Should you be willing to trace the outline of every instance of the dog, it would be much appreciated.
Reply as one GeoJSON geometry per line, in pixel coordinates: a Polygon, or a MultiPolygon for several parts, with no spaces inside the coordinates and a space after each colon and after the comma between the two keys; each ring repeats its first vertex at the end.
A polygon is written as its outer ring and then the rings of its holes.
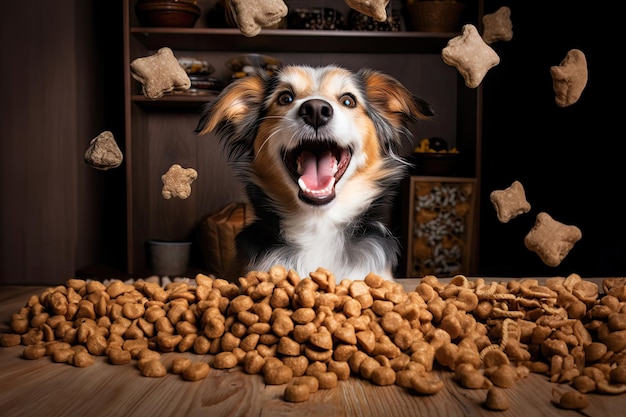
{"type": "Polygon", "coordinates": [[[322,267],[339,279],[362,280],[371,272],[391,281],[400,256],[400,243],[386,225],[396,188],[411,165],[400,154],[402,140],[412,140],[409,124],[434,117],[434,111],[428,102],[416,96],[392,76],[369,68],[353,71],[337,65],[319,66],[287,65],[271,76],[261,72],[238,79],[227,85],[212,102],[205,105],[195,131],[199,136],[214,131],[223,145],[229,165],[242,184],[244,192],[254,212],[255,220],[243,228],[236,238],[237,261],[243,268],[239,275],[252,271],[268,271],[272,266],[281,265],[304,277],[322,267]]]}

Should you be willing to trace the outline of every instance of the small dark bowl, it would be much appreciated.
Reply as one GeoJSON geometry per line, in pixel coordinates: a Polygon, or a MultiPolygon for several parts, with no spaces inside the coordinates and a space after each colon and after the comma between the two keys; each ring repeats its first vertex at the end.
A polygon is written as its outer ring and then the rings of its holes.
{"type": "Polygon", "coordinates": [[[183,27],[190,28],[194,26],[201,13],[201,9],[197,5],[190,2],[182,1],[144,1],[136,4],[135,11],[140,24],[145,27],[183,27]]]}
{"type": "Polygon", "coordinates": [[[459,153],[441,152],[416,152],[412,154],[411,161],[415,166],[411,172],[416,175],[435,176],[453,176],[457,173],[458,163],[460,159],[459,153]]]}

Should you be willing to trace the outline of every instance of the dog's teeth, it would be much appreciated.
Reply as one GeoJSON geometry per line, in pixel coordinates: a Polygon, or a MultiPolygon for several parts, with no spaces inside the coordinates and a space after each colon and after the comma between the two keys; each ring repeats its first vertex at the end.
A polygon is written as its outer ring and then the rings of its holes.
{"type": "Polygon", "coordinates": [[[327,185],[323,189],[319,189],[313,190],[307,187],[307,186],[302,178],[299,179],[298,182],[300,189],[306,194],[310,196],[315,196],[322,197],[332,193],[335,182],[335,178],[331,177],[327,185]]]}

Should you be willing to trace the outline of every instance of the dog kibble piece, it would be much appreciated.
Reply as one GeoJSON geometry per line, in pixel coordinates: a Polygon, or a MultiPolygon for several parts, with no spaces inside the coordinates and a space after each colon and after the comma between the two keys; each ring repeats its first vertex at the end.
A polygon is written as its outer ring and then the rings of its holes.
{"type": "Polygon", "coordinates": [[[490,195],[490,200],[493,204],[497,214],[498,220],[502,223],[506,223],[519,215],[529,212],[531,207],[526,198],[523,186],[520,181],[514,181],[508,188],[501,190],[493,190],[490,195]]]}
{"type": "Polygon", "coordinates": [[[57,363],[69,363],[72,359],[76,352],[73,349],[69,348],[62,348],[60,349],[56,349],[51,356],[52,356],[52,360],[57,363]]]}
{"type": "Polygon", "coordinates": [[[177,197],[183,199],[187,199],[191,194],[191,185],[198,175],[196,170],[192,168],[182,168],[182,166],[178,164],[173,164],[161,178],[163,183],[162,194],[163,198],[170,199],[173,197],[177,197]]]}
{"type": "Polygon", "coordinates": [[[110,363],[116,365],[121,365],[130,363],[131,359],[132,359],[131,352],[123,350],[120,348],[111,348],[108,353],[108,358],[110,363]]]}
{"type": "Polygon", "coordinates": [[[381,366],[381,367],[374,369],[371,376],[371,380],[377,385],[383,386],[386,385],[390,385],[394,384],[396,379],[396,375],[395,371],[391,368],[386,366],[381,366]]]}
{"type": "Polygon", "coordinates": [[[328,365],[328,371],[333,373],[337,375],[338,380],[347,380],[350,378],[351,372],[350,366],[347,361],[341,361],[331,360],[328,365]]]}
{"type": "Polygon", "coordinates": [[[91,167],[101,170],[107,170],[120,166],[123,160],[123,155],[116,142],[112,132],[108,131],[104,131],[90,141],[90,143],[84,155],[84,161],[91,167]]]}
{"type": "Polygon", "coordinates": [[[21,342],[21,337],[19,334],[13,333],[5,333],[0,336],[0,347],[10,347],[19,345],[21,342]]]}
{"type": "Polygon", "coordinates": [[[336,374],[332,372],[328,371],[326,372],[322,372],[316,375],[319,382],[319,389],[329,389],[336,388],[338,384],[338,378],[336,374]]]}
{"type": "Polygon", "coordinates": [[[167,375],[167,370],[164,364],[158,359],[148,359],[141,368],[141,374],[146,377],[151,377],[156,378],[163,377],[167,375]]]}
{"type": "Polygon", "coordinates": [[[265,359],[255,350],[246,353],[243,362],[244,371],[249,374],[257,374],[261,373],[266,363],[265,359]]]}
{"type": "Polygon", "coordinates": [[[502,5],[496,12],[489,14],[485,14],[482,19],[483,23],[483,32],[482,37],[486,44],[491,44],[497,41],[507,41],[511,40],[513,36],[511,16],[511,8],[502,5]]]}
{"type": "Polygon", "coordinates": [[[300,344],[294,340],[288,337],[281,337],[278,344],[277,352],[283,355],[292,356],[297,356],[300,354],[301,350],[300,344]]]}
{"type": "Polygon", "coordinates": [[[293,377],[293,373],[292,369],[282,363],[268,367],[266,363],[266,369],[264,369],[264,380],[266,384],[271,385],[280,385],[288,383],[293,377]]]}
{"type": "Polygon", "coordinates": [[[498,411],[502,411],[507,410],[510,406],[510,402],[508,397],[506,394],[504,389],[492,386],[488,389],[486,399],[484,405],[487,409],[498,411]]]}
{"type": "Polygon", "coordinates": [[[234,353],[225,351],[217,354],[214,359],[212,364],[213,368],[218,369],[230,369],[236,367],[238,364],[238,358],[234,353]]]}
{"type": "Polygon", "coordinates": [[[560,107],[566,107],[576,103],[579,99],[587,83],[588,77],[587,63],[585,55],[581,50],[575,49],[571,49],[566,55],[560,65],[550,67],[550,73],[552,78],[556,104],[560,107]]]}
{"type": "Polygon", "coordinates": [[[284,392],[284,399],[289,402],[301,402],[306,401],[310,398],[310,393],[309,386],[305,384],[296,384],[292,383],[287,385],[284,392]]]}
{"type": "Polygon", "coordinates": [[[328,371],[328,368],[326,363],[324,362],[314,361],[310,363],[309,364],[305,372],[306,376],[316,376],[320,374],[328,371]]]}
{"type": "Polygon", "coordinates": [[[71,362],[74,366],[79,367],[87,367],[93,365],[94,361],[94,357],[89,352],[85,351],[79,351],[81,352],[76,352],[74,356],[72,357],[71,362]]]}
{"type": "Polygon", "coordinates": [[[43,358],[46,354],[46,347],[42,344],[35,344],[33,345],[29,345],[24,348],[22,353],[22,357],[26,359],[34,360],[35,359],[39,359],[43,358]]]}
{"type": "Polygon", "coordinates": [[[306,372],[309,362],[308,358],[303,355],[298,356],[286,356],[282,358],[283,363],[287,366],[292,369],[293,375],[294,377],[298,377],[303,376],[306,372]]]}
{"type": "Polygon", "coordinates": [[[157,99],[168,93],[175,91],[185,91],[189,89],[191,85],[189,77],[174,55],[172,50],[167,47],[163,47],[153,55],[136,59],[132,61],[130,65],[132,77],[141,83],[144,96],[151,99],[157,99]]]}
{"type": "Polygon", "coordinates": [[[305,385],[307,386],[310,393],[314,393],[318,391],[319,387],[319,380],[314,376],[308,375],[304,375],[294,379],[292,383],[294,384],[301,385],[305,385]]]}
{"type": "Polygon", "coordinates": [[[449,40],[447,45],[442,51],[442,58],[445,63],[456,68],[463,77],[467,87],[471,88],[475,88],[479,86],[489,69],[499,64],[500,59],[496,52],[488,45],[482,39],[474,25],[467,24],[463,26],[461,35],[455,37],[449,40]]]}
{"type": "Polygon", "coordinates": [[[171,368],[171,372],[175,374],[183,374],[184,370],[189,367],[192,363],[191,359],[186,357],[177,357],[172,360],[171,368]]]}
{"type": "Polygon", "coordinates": [[[535,224],[524,240],[525,246],[530,250],[537,253],[538,255],[546,265],[554,267],[558,266],[567,255],[573,247],[582,237],[582,233],[578,227],[571,225],[566,225],[555,220],[548,213],[542,212],[537,215],[535,224]]]}
{"type": "Polygon", "coordinates": [[[564,392],[555,386],[552,391],[552,402],[560,407],[564,409],[573,410],[580,410],[589,406],[590,403],[588,398],[585,394],[578,391],[566,391],[564,392]]]}
{"type": "Polygon", "coordinates": [[[185,368],[182,373],[183,379],[190,381],[197,381],[203,379],[207,377],[210,371],[210,367],[208,363],[204,362],[194,362],[185,368]]]}
{"type": "Polygon", "coordinates": [[[153,359],[158,359],[162,356],[159,352],[152,350],[148,348],[144,348],[138,351],[136,356],[137,356],[138,361],[140,359],[148,358],[153,359]]]}

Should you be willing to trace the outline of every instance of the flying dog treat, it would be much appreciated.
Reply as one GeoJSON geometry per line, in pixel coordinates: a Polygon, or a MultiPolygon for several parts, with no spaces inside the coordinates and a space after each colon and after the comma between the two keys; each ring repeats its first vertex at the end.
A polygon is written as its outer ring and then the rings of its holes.
{"type": "Polygon", "coordinates": [[[550,71],[553,82],[553,88],[556,95],[555,98],[556,104],[560,107],[566,107],[578,101],[587,83],[588,75],[586,58],[583,52],[577,49],[573,49],[568,52],[566,56],[559,66],[551,66],[550,71]]]}
{"type": "Polygon", "coordinates": [[[449,40],[446,47],[442,51],[442,59],[448,65],[456,67],[463,77],[465,81],[466,86],[470,88],[476,88],[481,82],[489,69],[499,64],[500,59],[496,52],[484,42],[474,25],[467,24],[463,26],[461,35],[455,37],[449,40]]]}
{"type": "Polygon", "coordinates": [[[345,3],[351,8],[367,16],[371,17],[377,21],[382,22],[386,20],[387,18],[386,8],[390,0],[345,0],[345,3]]]}
{"type": "Polygon", "coordinates": [[[555,220],[548,214],[544,212],[540,212],[536,218],[536,223],[524,239],[525,246],[530,250],[537,253],[542,260],[547,266],[557,267],[573,247],[575,243],[581,239],[582,234],[579,228],[575,226],[566,225],[555,220]]]}
{"type": "Polygon", "coordinates": [[[106,170],[120,166],[123,159],[123,155],[116,142],[111,131],[104,131],[90,141],[90,144],[84,155],[85,162],[91,167],[102,170],[106,170]]]}
{"type": "Polygon", "coordinates": [[[505,223],[521,214],[527,213],[531,207],[527,201],[525,196],[525,192],[522,184],[518,181],[514,181],[511,186],[503,190],[496,190],[490,193],[490,199],[496,210],[498,219],[501,223],[505,223]]]}
{"type": "Polygon", "coordinates": [[[511,12],[510,7],[503,6],[493,13],[484,15],[482,20],[483,24],[483,30],[482,39],[488,44],[498,41],[508,41],[512,39],[513,35],[512,26],[512,22],[510,18],[511,12]]]}
{"type": "Polygon", "coordinates": [[[191,184],[197,177],[197,171],[192,168],[183,169],[180,164],[173,164],[161,178],[163,183],[162,194],[163,198],[168,199],[175,197],[185,199],[189,197],[191,193],[191,184]]]}
{"type": "Polygon", "coordinates": [[[281,0],[231,0],[229,3],[230,11],[235,20],[240,31],[244,36],[253,37],[260,33],[263,28],[270,27],[280,22],[281,19],[287,15],[288,9],[285,3],[281,0]]]}
{"type": "Polygon", "coordinates": [[[174,91],[184,91],[189,89],[191,85],[189,77],[176,58],[170,48],[164,47],[151,56],[135,59],[130,63],[132,77],[141,83],[144,96],[151,99],[157,99],[161,97],[165,94],[174,91]]]}

